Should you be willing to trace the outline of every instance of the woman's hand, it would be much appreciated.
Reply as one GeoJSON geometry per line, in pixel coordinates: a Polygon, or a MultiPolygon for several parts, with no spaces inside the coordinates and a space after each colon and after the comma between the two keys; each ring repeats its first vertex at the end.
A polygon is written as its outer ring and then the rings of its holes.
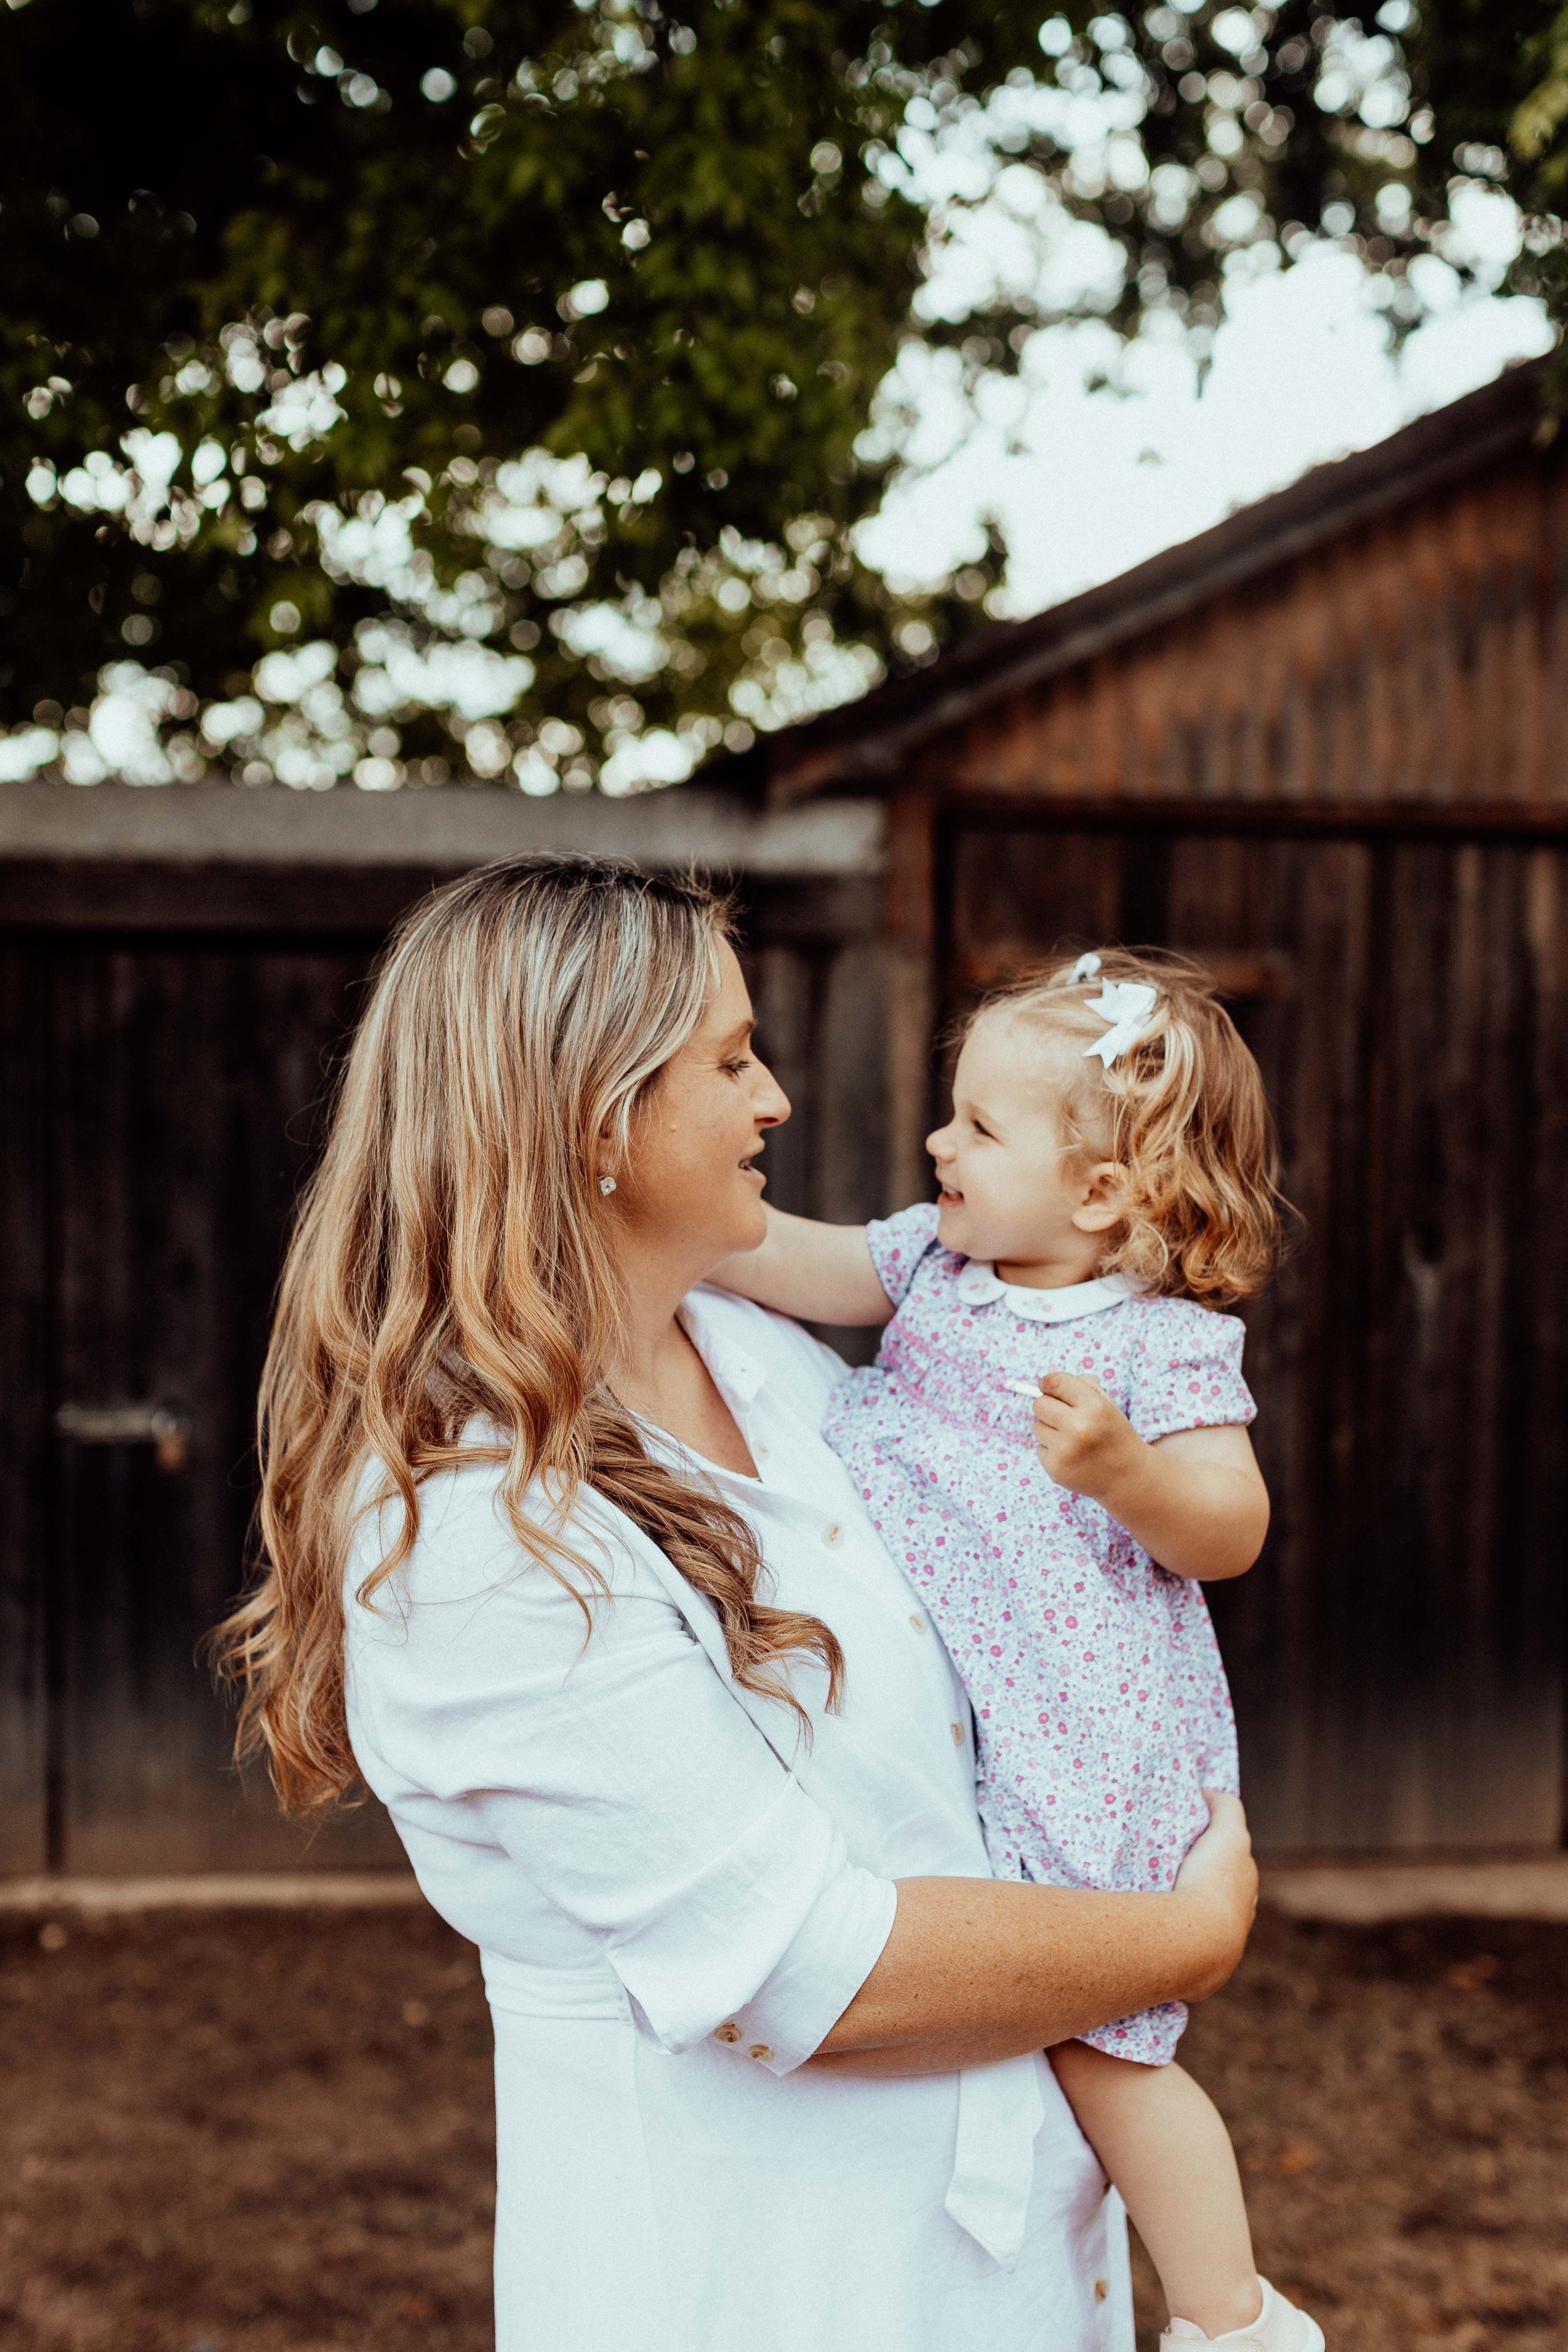
{"type": "Polygon", "coordinates": [[[897,1916],[884,1952],[810,2063],[863,2074],[921,2074],[983,2064],[1068,2040],[1121,2015],[1170,2000],[1205,2000],[1223,1985],[1241,1958],[1256,1906],[1257,1879],[1242,1806],[1233,1795],[1210,1792],[1211,1819],[1168,1894],[1081,1891],[1010,1882],[935,1878],[900,1881],[897,1916]]]}
{"type": "Polygon", "coordinates": [[[1190,1850],[1177,1874],[1172,1896],[1194,1908],[1195,1948],[1199,1957],[1192,1979],[1181,1987],[1181,1998],[1191,2002],[1205,2000],[1221,1989],[1241,1960],[1256,1912],[1258,1881],[1245,1812],[1238,1797],[1227,1792],[1205,1789],[1211,1822],[1190,1850]]]}

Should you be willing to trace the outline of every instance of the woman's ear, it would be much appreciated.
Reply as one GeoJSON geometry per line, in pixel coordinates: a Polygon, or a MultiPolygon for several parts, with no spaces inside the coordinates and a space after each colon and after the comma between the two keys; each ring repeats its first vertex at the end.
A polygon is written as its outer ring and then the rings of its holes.
{"type": "Polygon", "coordinates": [[[1085,1234],[1103,1233],[1112,1228],[1122,1220],[1123,1171],[1113,1160],[1094,1164],[1086,1171],[1078,1206],[1073,1210],[1071,1221],[1076,1230],[1085,1234]]]}

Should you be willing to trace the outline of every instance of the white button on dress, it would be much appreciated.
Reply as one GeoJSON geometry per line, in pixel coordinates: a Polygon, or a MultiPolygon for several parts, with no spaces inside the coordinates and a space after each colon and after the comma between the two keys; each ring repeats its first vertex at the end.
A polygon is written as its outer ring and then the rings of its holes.
{"type": "Polygon", "coordinates": [[[714,1612],[630,1522],[586,1496],[572,1529],[610,1582],[588,1639],[574,1595],[523,1556],[498,1507],[499,1465],[479,1463],[424,1483],[420,1531],[393,1604],[367,1610],[352,1596],[396,1532],[396,1506],[365,1514],[345,1578],[349,1716],[356,1759],[393,1815],[429,1901],[480,1948],[497,2035],[497,2352],[1132,2352],[1124,2223],[1048,2070],[1036,2054],[958,2074],[863,2079],[805,2064],[873,1967],[893,1922],[900,1877],[987,1874],[954,1676],[941,1641],[909,1641],[910,1592],[865,1517],[854,1485],[817,1433],[837,1361],[797,1328],[742,1301],[699,1290],[682,1314],[756,1461],[771,1457],[768,1484],[693,1462],[754,1525],[777,1605],[823,1616],[847,1661],[843,1710],[826,1712],[826,1675],[809,1660],[792,1671],[814,1732],[804,1744],[788,1712],[734,1685],[714,1612]]]}

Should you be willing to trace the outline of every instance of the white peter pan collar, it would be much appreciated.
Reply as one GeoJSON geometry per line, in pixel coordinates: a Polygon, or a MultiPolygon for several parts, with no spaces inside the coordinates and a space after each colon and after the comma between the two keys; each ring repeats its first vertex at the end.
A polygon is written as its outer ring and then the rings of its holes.
{"type": "Polygon", "coordinates": [[[1138,1294],[1137,1286],[1121,1275],[1113,1274],[1084,1283],[1043,1291],[1005,1283],[996,1274],[993,1264],[968,1259],[955,1278],[954,1288],[959,1300],[970,1307],[986,1306],[999,1299],[1022,1318],[1046,1324],[1067,1323],[1111,1308],[1138,1294]]]}

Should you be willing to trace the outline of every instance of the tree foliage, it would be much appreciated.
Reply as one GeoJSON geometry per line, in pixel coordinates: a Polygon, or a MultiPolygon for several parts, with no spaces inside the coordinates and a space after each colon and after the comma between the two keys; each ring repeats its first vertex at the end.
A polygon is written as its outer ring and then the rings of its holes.
{"type": "Polygon", "coordinates": [[[1048,311],[1021,294],[954,321],[911,320],[929,226],[907,165],[910,126],[938,139],[965,125],[1116,242],[1122,264],[1086,302],[1131,334],[1152,309],[1176,310],[1201,347],[1248,256],[1330,235],[1353,244],[1384,282],[1395,332],[1420,316],[1419,258],[1447,252],[1455,187],[1479,182],[1517,198],[1527,233],[1509,283],[1563,305],[1558,207],[1568,163],[1568,11],[1510,0],[1389,0],[1372,22],[1320,5],[1043,9],[996,0],[14,0],[0,34],[0,604],[6,606],[0,723],[59,728],[68,772],[95,772],[80,726],[106,667],[135,660],[174,773],[216,757],[300,782],[516,769],[533,789],[677,772],[700,749],[929,651],[971,614],[1003,558],[999,541],[942,596],[895,597],[854,551],[897,456],[864,434],[877,389],[907,335],[954,345],[970,377],[1011,367],[1048,311]]]}

